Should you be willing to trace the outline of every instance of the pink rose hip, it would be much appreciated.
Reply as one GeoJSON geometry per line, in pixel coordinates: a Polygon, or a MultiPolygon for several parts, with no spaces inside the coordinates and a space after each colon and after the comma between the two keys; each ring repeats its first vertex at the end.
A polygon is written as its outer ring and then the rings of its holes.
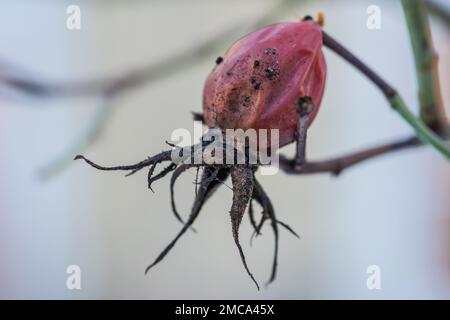
{"type": "Polygon", "coordinates": [[[301,22],[281,23],[268,26],[246,35],[231,46],[223,57],[218,59],[216,65],[206,80],[203,96],[203,109],[205,122],[210,128],[217,127],[223,129],[279,129],[280,141],[280,147],[294,141],[297,124],[296,102],[299,97],[310,96],[314,105],[309,121],[309,126],[317,114],[324,90],[326,75],[326,66],[324,56],[322,52],[322,32],[320,26],[311,20],[301,22]]]}

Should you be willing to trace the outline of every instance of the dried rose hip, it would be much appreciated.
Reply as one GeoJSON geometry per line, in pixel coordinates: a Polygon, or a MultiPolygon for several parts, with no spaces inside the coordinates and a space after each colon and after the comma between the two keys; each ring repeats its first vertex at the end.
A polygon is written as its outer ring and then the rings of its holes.
{"type": "Polygon", "coordinates": [[[311,20],[301,22],[281,23],[268,26],[247,35],[234,43],[224,56],[216,61],[216,65],[207,79],[204,89],[203,98],[203,107],[205,123],[211,128],[216,127],[223,129],[279,129],[280,141],[280,147],[294,141],[297,124],[296,102],[299,97],[310,96],[314,105],[309,121],[310,125],[317,114],[323,93],[326,76],[326,66],[322,49],[322,32],[320,26],[311,20]]]}
{"type": "MultiPolygon", "coordinates": [[[[326,75],[326,66],[322,50],[322,32],[319,25],[312,21],[275,24],[263,28],[244,37],[235,43],[224,56],[217,59],[215,67],[207,79],[204,90],[203,119],[213,132],[228,129],[279,129],[280,147],[297,140],[298,165],[303,165],[306,130],[316,116],[323,94],[326,75]]],[[[298,237],[290,226],[277,219],[274,208],[268,196],[254,175],[261,163],[240,162],[226,163],[210,163],[205,161],[198,163],[190,163],[192,152],[208,153],[207,149],[211,141],[202,139],[198,144],[182,149],[183,157],[186,150],[187,155],[183,161],[174,161],[171,150],[167,150],[133,165],[110,167],[101,166],[81,156],[74,159],[83,159],[92,166],[100,170],[122,170],[129,171],[128,176],[148,167],[148,185],[150,189],[152,183],[173,172],[170,184],[172,209],[177,219],[183,223],[183,227],[177,235],[147,268],[146,272],[163,260],[184,233],[191,227],[198,216],[204,204],[227,179],[231,177],[233,199],[230,214],[232,235],[245,269],[259,290],[259,285],[248,267],[239,237],[239,230],[244,214],[248,213],[255,235],[259,235],[265,222],[269,221],[274,234],[275,243],[273,263],[269,283],[275,279],[277,268],[278,242],[279,237],[278,226],[282,227],[298,237]],[[196,176],[196,196],[189,216],[185,222],[175,207],[174,186],[178,178],[187,170],[193,168],[202,170],[202,174],[196,176]],[[262,210],[259,224],[255,221],[253,202],[258,203],[262,210]],[[171,163],[154,176],[155,167],[164,161],[171,163]]],[[[227,142],[222,147],[228,150],[229,146],[227,142]]],[[[181,150],[175,148],[178,154],[181,150]]]]}
{"type": "Polygon", "coordinates": [[[148,171],[148,189],[155,182],[171,173],[170,188],[172,211],[183,226],[176,236],[146,269],[146,273],[161,262],[174,247],[178,241],[193,225],[205,204],[222,185],[228,186],[225,182],[231,177],[232,205],[229,211],[232,236],[239,253],[244,268],[259,290],[259,285],[249,268],[240,241],[240,228],[244,215],[248,214],[255,236],[260,234],[266,221],[270,222],[274,237],[272,270],[268,283],[274,281],[277,271],[279,226],[299,237],[291,227],[278,219],[271,201],[256,176],[257,169],[266,164],[259,160],[254,163],[250,161],[251,151],[245,144],[235,145],[233,140],[220,141],[213,150],[214,157],[208,148],[217,140],[211,139],[210,132],[219,135],[227,129],[279,129],[280,147],[296,140],[296,156],[292,160],[285,158],[281,166],[285,172],[299,174],[326,172],[337,174],[350,166],[377,155],[402,148],[418,145],[420,141],[417,137],[329,160],[313,162],[306,162],[305,151],[307,130],[317,114],[323,94],[326,77],[326,66],[322,48],[323,43],[332,50],[353,65],[379,87],[389,99],[397,97],[395,90],[343,46],[320,29],[324,17],[319,15],[318,23],[308,16],[301,22],[276,24],[265,27],[238,40],[227,52],[224,57],[217,58],[215,67],[207,78],[203,95],[203,114],[195,114],[195,119],[204,121],[211,128],[197,144],[181,148],[169,143],[174,149],[167,150],[134,164],[109,167],[99,165],[80,155],[74,159],[83,159],[95,169],[109,171],[128,171],[127,177],[147,167],[148,171]],[[178,178],[190,169],[196,169],[195,187],[195,198],[188,219],[182,219],[175,204],[174,187],[178,178]],[[245,161],[213,162],[204,160],[223,156],[222,160],[228,161],[225,155],[230,149],[236,154],[245,154],[245,161]],[[155,174],[156,166],[168,161],[169,165],[155,174]],[[255,202],[261,208],[259,222],[255,217],[255,202]],[[245,151],[239,153],[236,147],[243,147],[245,151]],[[202,156],[196,163],[196,155],[202,156]]]}

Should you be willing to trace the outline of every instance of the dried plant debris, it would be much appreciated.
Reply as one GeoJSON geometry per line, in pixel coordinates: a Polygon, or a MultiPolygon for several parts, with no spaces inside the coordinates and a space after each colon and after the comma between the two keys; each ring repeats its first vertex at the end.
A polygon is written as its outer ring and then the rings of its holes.
{"type": "MultiPolygon", "coordinates": [[[[97,170],[118,171],[128,171],[127,176],[134,174],[143,169],[148,168],[148,187],[152,189],[152,184],[171,173],[170,188],[172,210],[177,220],[181,222],[183,226],[177,235],[146,269],[146,273],[157,264],[162,261],[185,232],[192,227],[203,206],[219,187],[226,185],[226,180],[231,177],[233,195],[231,208],[229,212],[233,239],[238,250],[244,268],[259,290],[259,285],[249,268],[239,239],[239,228],[246,212],[248,212],[254,231],[253,237],[261,234],[261,230],[265,222],[269,220],[275,237],[275,245],[272,272],[268,283],[272,282],[276,276],[279,233],[277,226],[281,226],[297,237],[299,236],[290,227],[276,218],[274,209],[270,200],[255,176],[258,166],[247,163],[241,164],[211,164],[203,163],[199,164],[179,163],[173,162],[171,156],[172,150],[167,150],[132,165],[106,167],[97,164],[80,155],[76,156],[75,159],[82,159],[97,170]],[[190,169],[200,170],[193,205],[189,216],[185,221],[181,216],[176,207],[174,188],[175,184],[180,176],[190,169]],[[254,211],[253,201],[257,202],[262,208],[260,221],[256,222],[254,211]],[[164,162],[168,164],[159,173],[155,174],[156,167],[164,162]]],[[[195,152],[207,152],[208,143],[203,142],[189,147],[191,160],[194,160],[195,152]]],[[[188,149],[173,147],[178,148],[181,155],[188,149]]]]}

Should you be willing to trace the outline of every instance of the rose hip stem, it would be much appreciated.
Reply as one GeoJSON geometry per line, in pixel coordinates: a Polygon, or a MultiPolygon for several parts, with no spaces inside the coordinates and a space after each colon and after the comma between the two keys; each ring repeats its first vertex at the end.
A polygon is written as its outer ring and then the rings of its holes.
{"type": "Polygon", "coordinates": [[[407,107],[403,100],[396,90],[384,80],[380,76],[343,46],[324,31],[322,31],[323,40],[323,44],[355,67],[377,86],[383,93],[389,102],[392,108],[398,112],[414,129],[418,137],[423,143],[432,145],[443,155],[448,159],[450,159],[450,150],[447,144],[421,120],[414,115],[407,107]]]}

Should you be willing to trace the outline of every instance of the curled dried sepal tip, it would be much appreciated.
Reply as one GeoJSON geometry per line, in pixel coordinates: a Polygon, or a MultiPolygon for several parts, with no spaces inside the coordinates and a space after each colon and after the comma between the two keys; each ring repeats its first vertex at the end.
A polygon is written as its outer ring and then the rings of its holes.
{"type": "Polygon", "coordinates": [[[322,27],[324,26],[325,22],[325,16],[323,12],[319,12],[317,15],[317,20],[316,20],[318,24],[322,27]]]}
{"type": "Polygon", "coordinates": [[[302,20],[300,21],[314,21],[321,27],[323,27],[325,23],[325,16],[323,12],[319,12],[318,14],[317,12],[317,16],[316,20],[310,15],[306,15],[300,19],[302,20]]]}

